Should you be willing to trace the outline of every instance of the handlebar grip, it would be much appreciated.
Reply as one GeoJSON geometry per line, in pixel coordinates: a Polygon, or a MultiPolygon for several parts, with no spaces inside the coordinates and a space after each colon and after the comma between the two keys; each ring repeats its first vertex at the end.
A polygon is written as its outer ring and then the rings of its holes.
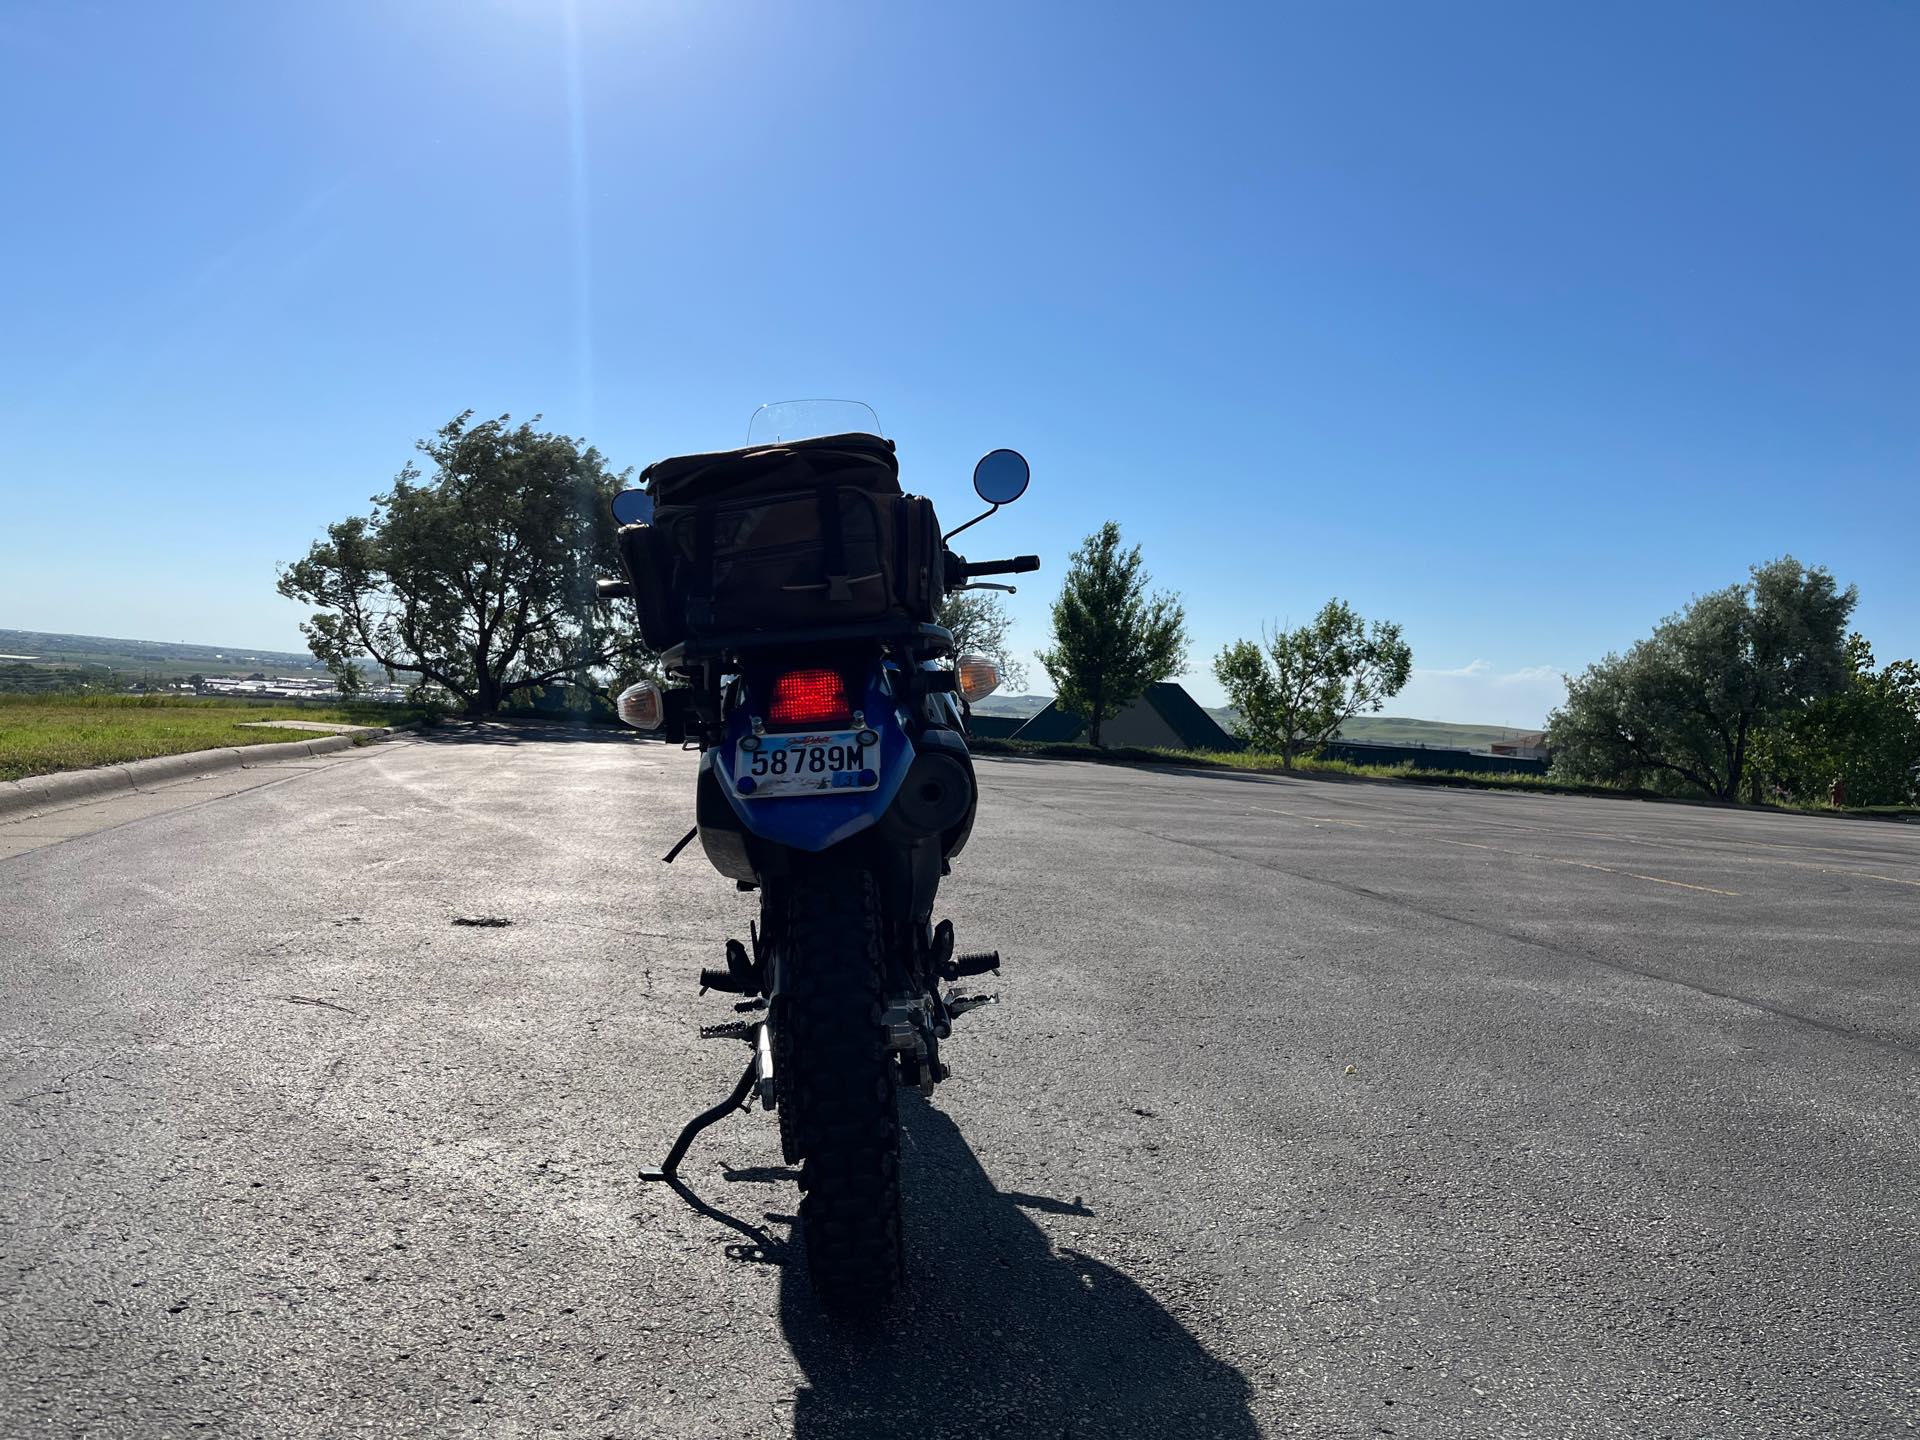
{"type": "Polygon", "coordinates": [[[967,563],[964,567],[965,574],[970,577],[974,576],[1007,573],[1020,573],[1039,570],[1040,566],[1040,556],[1027,555],[1000,560],[967,563]]]}

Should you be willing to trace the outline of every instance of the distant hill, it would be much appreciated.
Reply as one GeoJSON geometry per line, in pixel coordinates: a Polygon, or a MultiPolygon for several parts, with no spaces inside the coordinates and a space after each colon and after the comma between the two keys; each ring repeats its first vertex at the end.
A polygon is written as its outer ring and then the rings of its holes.
{"type": "MultiPolygon", "coordinates": [[[[1511,741],[1516,737],[1539,732],[1498,726],[1433,721],[1383,715],[1354,718],[1342,730],[1339,738],[1359,742],[1483,750],[1495,743],[1511,741]]],[[[1209,713],[1229,730],[1236,717],[1231,707],[1210,708],[1209,713]]]]}
{"type": "Polygon", "coordinates": [[[1358,741],[1451,748],[1484,749],[1495,743],[1509,742],[1523,736],[1540,734],[1540,728],[1530,729],[1430,721],[1388,716],[1355,718],[1343,727],[1341,738],[1358,741]]]}
{"type": "Polygon", "coordinates": [[[1051,696],[1017,695],[993,695],[970,708],[982,714],[1010,716],[1025,719],[1038,713],[1051,703],[1051,696]]]}
{"type": "Polygon", "coordinates": [[[43,664],[111,664],[115,669],[184,664],[198,670],[210,664],[245,664],[254,671],[267,666],[281,670],[313,670],[324,673],[324,665],[309,655],[287,651],[264,651],[243,645],[182,645],[166,639],[114,639],[108,636],[62,636],[41,630],[0,630],[0,652],[16,659],[40,660],[43,664]]]}
{"type": "Polygon", "coordinates": [[[60,671],[113,670],[116,679],[149,675],[156,680],[179,680],[192,673],[221,676],[253,673],[323,676],[327,671],[311,654],[265,650],[250,647],[178,643],[7,629],[0,629],[0,658],[60,671]]]}

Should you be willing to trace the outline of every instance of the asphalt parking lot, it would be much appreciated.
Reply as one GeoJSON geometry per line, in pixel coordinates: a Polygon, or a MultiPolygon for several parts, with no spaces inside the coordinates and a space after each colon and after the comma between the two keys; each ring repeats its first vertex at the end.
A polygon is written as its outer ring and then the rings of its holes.
{"type": "Polygon", "coordinates": [[[686,1116],[722,1095],[742,1057],[691,1035],[725,1010],[692,980],[753,912],[697,855],[657,863],[691,821],[691,756],[608,733],[496,730],[398,743],[292,770],[239,794],[156,802],[0,861],[0,1200],[0,1435],[1214,1436],[1877,1436],[1920,1426],[1920,827],[1627,802],[985,760],[981,826],[946,890],[963,945],[1003,949],[1002,1001],[961,1021],[936,1104],[906,1104],[910,1305],[893,1333],[848,1337],[817,1320],[790,1234],[796,1196],[767,1115],[732,1118],[696,1146],[685,1171],[705,1210],[637,1182],[686,1116]]]}

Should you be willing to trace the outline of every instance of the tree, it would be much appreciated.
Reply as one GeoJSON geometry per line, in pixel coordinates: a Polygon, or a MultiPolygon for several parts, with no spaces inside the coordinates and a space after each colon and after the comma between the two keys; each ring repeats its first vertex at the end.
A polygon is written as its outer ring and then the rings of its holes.
{"type": "Polygon", "coordinates": [[[963,592],[947,596],[937,622],[954,635],[955,655],[976,654],[992,660],[1000,670],[1003,687],[1011,693],[1026,690],[1026,671],[1023,663],[1014,658],[1007,639],[1013,623],[999,594],[963,592]]]}
{"type": "Polygon", "coordinates": [[[594,580],[619,573],[609,501],[627,476],[610,473],[599,453],[564,435],[536,432],[528,421],[510,429],[508,416],[472,425],[467,411],[418,446],[434,467],[427,477],[410,461],[368,514],[341,520],[280,576],[279,593],[318,609],[303,629],[313,653],[345,687],[357,678],[355,660],[367,655],[390,672],[416,676],[415,690],[435,685],[457,698],[471,715],[491,714],[513,693],[563,679],[590,685],[592,674],[640,651],[637,633],[594,598],[594,580]]]}
{"type": "Polygon", "coordinates": [[[1238,716],[1234,729],[1253,749],[1280,754],[1284,768],[1291,770],[1296,756],[1320,750],[1355,714],[1379,712],[1386,700],[1402,691],[1411,674],[1412,656],[1398,623],[1375,621],[1370,626],[1345,601],[1331,598],[1310,624],[1265,636],[1266,649],[1246,638],[1225,647],[1214,662],[1214,671],[1238,716]]]}
{"type": "Polygon", "coordinates": [[[1110,520],[1085,539],[1073,557],[1059,597],[1052,606],[1053,647],[1037,656],[1056,687],[1056,704],[1086,721],[1091,742],[1100,745],[1103,724],[1145,693],[1146,687],[1185,670],[1188,639],[1183,608],[1177,594],[1147,593],[1149,581],[1138,546],[1122,551],[1120,527],[1110,520]]]}
{"type": "Polygon", "coordinates": [[[1858,599],[1853,586],[1842,591],[1826,569],[1808,569],[1789,556],[1752,569],[1750,581],[1697,598],[1622,656],[1611,654],[1569,681],[1567,702],[1549,717],[1548,736],[1557,768],[1572,776],[1695,790],[1723,800],[1737,797],[1758,733],[1800,707],[1825,699],[1844,687],[1850,672],[1844,645],[1846,622],[1858,599]]]}
{"type": "Polygon", "coordinates": [[[1838,784],[1848,803],[1857,805],[1902,804],[1914,801],[1920,776],[1920,667],[1911,660],[1893,661],[1877,671],[1872,650],[1865,638],[1855,633],[1845,643],[1850,674],[1841,688],[1829,697],[1791,709],[1757,734],[1751,755],[1756,795],[1767,789],[1801,802],[1826,800],[1838,784]]]}

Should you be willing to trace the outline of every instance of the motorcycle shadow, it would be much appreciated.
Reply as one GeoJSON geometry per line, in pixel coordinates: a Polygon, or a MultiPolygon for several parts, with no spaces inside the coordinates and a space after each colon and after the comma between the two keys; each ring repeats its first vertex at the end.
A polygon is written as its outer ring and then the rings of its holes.
{"type": "Polygon", "coordinates": [[[997,1190],[952,1120],[914,1095],[902,1095],[908,1296],[893,1315],[864,1327],[830,1324],[822,1317],[797,1254],[780,1267],[780,1319],[807,1382],[794,1396],[793,1433],[802,1440],[899,1434],[958,1437],[1255,1436],[1250,1385],[1239,1371],[1212,1356],[1186,1328],[1128,1275],[1089,1255],[1055,1246],[1026,1213],[1032,1210],[1092,1217],[1082,1204],[997,1190]]]}

